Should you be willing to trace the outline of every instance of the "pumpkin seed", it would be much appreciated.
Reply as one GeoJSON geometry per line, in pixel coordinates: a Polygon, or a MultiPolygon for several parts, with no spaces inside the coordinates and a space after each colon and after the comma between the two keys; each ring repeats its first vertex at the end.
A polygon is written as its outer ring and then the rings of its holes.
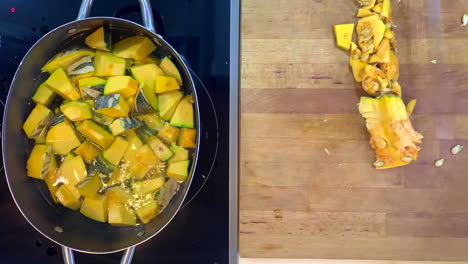
{"type": "Polygon", "coordinates": [[[361,35],[366,36],[370,35],[372,29],[370,27],[366,27],[368,28],[364,28],[361,32],[361,35]]]}
{"type": "Polygon", "coordinates": [[[440,167],[444,165],[444,159],[443,158],[441,159],[436,160],[434,164],[436,167],[440,167]]]}
{"type": "Polygon", "coordinates": [[[404,156],[406,157],[402,157],[401,160],[405,162],[410,162],[414,159],[410,156],[404,156]]]}
{"type": "Polygon", "coordinates": [[[62,228],[59,226],[55,226],[54,230],[59,233],[62,233],[63,232],[63,228],[62,228]]]}
{"type": "Polygon", "coordinates": [[[454,155],[458,154],[463,148],[463,145],[458,144],[454,146],[451,149],[451,153],[454,155]]]}
{"type": "Polygon", "coordinates": [[[382,161],[377,161],[373,163],[374,167],[378,168],[383,166],[386,164],[382,161]]]}

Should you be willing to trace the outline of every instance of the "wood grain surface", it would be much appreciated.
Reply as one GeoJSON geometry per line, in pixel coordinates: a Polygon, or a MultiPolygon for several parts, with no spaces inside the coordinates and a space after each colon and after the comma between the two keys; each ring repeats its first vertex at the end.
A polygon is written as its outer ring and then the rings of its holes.
{"type": "Polygon", "coordinates": [[[381,171],[373,169],[374,154],[368,145],[368,135],[357,109],[359,98],[363,93],[354,81],[348,65],[348,53],[335,47],[332,25],[343,23],[355,23],[357,7],[352,0],[242,0],[242,49],[240,169],[240,256],[251,258],[307,258],[468,261],[468,149],[455,156],[449,153],[453,144],[463,144],[468,148],[468,27],[461,27],[461,16],[468,11],[468,0],[394,0],[394,20],[401,70],[400,80],[405,101],[417,97],[418,103],[412,118],[415,128],[425,135],[419,160],[409,166],[381,171]],[[434,168],[433,161],[441,157],[445,158],[445,166],[434,168]]]}

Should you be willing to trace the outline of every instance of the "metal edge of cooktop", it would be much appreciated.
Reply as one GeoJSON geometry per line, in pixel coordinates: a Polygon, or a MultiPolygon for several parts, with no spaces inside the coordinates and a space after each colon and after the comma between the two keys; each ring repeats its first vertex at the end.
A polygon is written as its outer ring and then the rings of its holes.
{"type": "Polygon", "coordinates": [[[240,49],[239,45],[240,39],[240,0],[230,0],[230,78],[229,82],[230,92],[229,136],[229,222],[229,264],[236,264],[239,262],[238,243],[238,185],[238,162],[239,158],[238,147],[239,140],[238,136],[239,132],[239,71],[240,49]]]}

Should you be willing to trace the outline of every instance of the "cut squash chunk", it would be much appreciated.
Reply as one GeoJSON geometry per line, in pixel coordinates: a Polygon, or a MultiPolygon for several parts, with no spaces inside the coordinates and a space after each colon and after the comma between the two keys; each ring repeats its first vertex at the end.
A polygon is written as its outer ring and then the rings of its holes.
{"type": "Polygon", "coordinates": [[[87,177],[87,173],[86,166],[81,156],[75,156],[69,155],[62,163],[57,171],[56,179],[57,183],[62,183],[66,185],[74,186],[83,180],[87,177]]]}
{"type": "Polygon", "coordinates": [[[194,126],[194,114],[193,103],[194,101],[192,96],[185,96],[180,102],[176,108],[176,109],[171,119],[170,124],[174,126],[180,127],[193,128],[194,126]]]}
{"type": "Polygon", "coordinates": [[[98,173],[94,173],[94,175],[89,177],[87,177],[78,183],[75,186],[82,196],[87,197],[91,197],[91,198],[95,197],[99,195],[98,193],[100,189],[101,189],[103,185],[98,173]]]}
{"type": "Polygon", "coordinates": [[[161,119],[158,113],[150,113],[148,114],[137,116],[138,119],[144,122],[146,126],[153,130],[158,131],[162,129],[165,123],[165,121],[161,119]]]}
{"type": "Polygon", "coordinates": [[[371,10],[364,8],[359,8],[357,13],[357,17],[365,17],[370,16],[375,14],[371,11],[371,10]]]}
{"type": "Polygon", "coordinates": [[[59,68],[53,72],[45,82],[47,86],[58,94],[62,97],[67,100],[74,101],[80,98],[81,98],[81,96],[70,80],[65,72],[62,68],[59,68]]]}
{"type": "Polygon", "coordinates": [[[94,65],[90,56],[84,56],[75,62],[71,64],[67,67],[67,73],[69,77],[73,77],[76,80],[86,77],[91,77],[94,73],[94,65]]]}
{"type": "Polygon", "coordinates": [[[77,130],[85,137],[92,142],[101,148],[104,149],[108,148],[113,142],[115,138],[114,137],[114,136],[105,129],[98,124],[91,120],[84,120],[78,127],[77,125],[77,130]]]}
{"type": "Polygon", "coordinates": [[[95,31],[84,39],[87,46],[93,49],[95,49],[105,51],[110,51],[111,47],[111,35],[103,28],[105,27],[100,27],[95,31]]]}
{"type": "Polygon", "coordinates": [[[174,152],[174,156],[170,159],[168,161],[169,164],[174,162],[188,160],[189,158],[189,154],[188,150],[174,144],[171,144],[170,149],[174,152]]]}
{"type": "Polygon", "coordinates": [[[158,76],[156,77],[155,86],[155,93],[162,93],[175,90],[179,90],[181,88],[180,87],[177,81],[174,77],[164,76],[158,76]]]}
{"type": "Polygon", "coordinates": [[[113,53],[117,56],[122,58],[140,60],[144,58],[154,51],[156,47],[153,43],[148,37],[144,36],[132,36],[119,41],[114,45],[113,53]]]}
{"type": "Polygon", "coordinates": [[[162,161],[166,161],[170,159],[174,154],[159,138],[155,136],[151,136],[148,140],[147,144],[148,144],[153,151],[156,156],[162,161]]]}
{"type": "Polygon", "coordinates": [[[179,128],[175,127],[168,123],[165,123],[163,127],[158,133],[158,137],[162,139],[165,143],[170,144],[171,144],[177,141],[179,134],[179,128]]]}
{"type": "Polygon", "coordinates": [[[49,173],[49,169],[51,161],[52,155],[52,148],[47,145],[42,145],[36,144],[33,148],[31,153],[27,161],[27,175],[34,178],[39,179],[44,179],[49,173]]]}
{"type": "Polygon", "coordinates": [[[359,105],[359,110],[361,114],[366,120],[366,126],[371,136],[370,140],[370,144],[376,153],[376,162],[373,164],[379,169],[383,169],[406,165],[413,160],[416,160],[420,149],[416,144],[421,142],[423,136],[414,130],[409,118],[407,111],[401,97],[390,95],[384,95],[379,98],[361,97],[359,105]]]}
{"type": "Polygon", "coordinates": [[[138,161],[135,161],[128,166],[128,168],[134,175],[136,179],[141,179],[145,177],[150,171],[155,166],[144,164],[138,161]]]}
{"type": "Polygon", "coordinates": [[[26,120],[23,125],[23,129],[27,137],[31,139],[37,139],[40,135],[43,130],[49,123],[53,117],[53,113],[46,107],[42,105],[38,104],[31,112],[26,120]]]}
{"type": "Polygon", "coordinates": [[[132,189],[133,193],[141,197],[145,194],[150,193],[152,193],[158,190],[163,186],[165,182],[165,178],[163,177],[158,177],[160,178],[156,178],[139,182],[136,182],[132,184],[132,189]]]}
{"type": "Polygon", "coordinates": [[[98,195],[95,197],[85,197],[83,202],[81,206],[80,212],[84,215],[92,219],[103,223],[107,222],[108,210],[108,204],[107,197],[103,195],[98,195]]]}
{"type": "Polygon", "coordinates": [[[136,225],[136,216],[134,211],[126,205],[121,203],[109,203],[108,212],[108,221],[111,225],[120,226],[132,226],[136,225]]]}
{"type": "Polygon", "coordinates": [[[56,181],[57,164],[56,160],[55,155],[51,154],[50,164],[49,167],[49,171],[45,178],[44,179],[50,193],[51,197],[55,203],[58,203],[59,201],[56,195],[59,186],[58,185],[56,181]]]}
{"type": "Polygon", "coordinates": [[[46,137],[46,141],[47,145],[51,145],[54,153],[61,155],[66,155],[72,150],[79,146],[81,143],[77,135],[73,126],[70,121],[64,121],[50,128],[48,132],[46,137]]]}
{"type": "MultiPolygon", "coordinates": [[[[108,116],[97,112],[92,110],[93,116],[92,120],[102,125],[106,125],[107,126],[111,124],[114,120],[114,118],[108,116]]],[[[93,104],[94,106],[94,101],[93,104]]]]}
{"type": "Polygon", "coordinates": [[[159,164],[159,160],[148,145],[145,144],[138,149],[137,148],[136,155],[136,159],[140,162],[146,165],[155,166],[158,164],[159,164]]]}
{"type": "Polygon", "coordinates": [[[135,177],[134,173],[129,169],[128,169],[126,165],[123,165],[119,167],[116,167],[114,171],[110,174],[110,178],[108,182],[107,181],[107,186],[121,186],[119,185],[125,186],[125,181],[129,180],[135,177]]]}
{"type": "Polygon", "coordinates": [[[95,52],[91,50],[87,49],[72,49],[70,50],[64,51],[59,53],[50,60],[43,66],[41,70],[47,72],[51,73],[58,69],[59,68],[66,68],[72,63],[84,56],[88,56],[93,57],[95,54],[95,52]]]}
{"type": "Polygon", "coordinates": [[[36,104],[41,104],[45,106],[47,106],[55,99],[56,95],[56,94],[53,90],[49,88],[45,82],[41,84],[36,91],[32,99],[36,104]]]}
{"type": "Polygon", "coordinates": [[[141,83],[146,82],[153,90],[154,92],[154,87],[157,75],[158,76],[164,75],[164,73],[155,63],[151,63],[149,64],[137,65],[130,68],[130,71],[133,76],[137,81],[141,83]]]}
{"type": "Polygon", "coordinates": [[[133,195],[128,188],[123,188],[120,186],[115,186],[108,189],[107,188],[106,194],[108,198],[109,203],[118,203],[127,204],[133,197],[133,195]]]}
{"type": "Polygon", "coordinates": [[[85,78],[78,80],[78,84],[81,95],[84,99],[93,99],[93,100],[103,93],[105,84],[106,84],[106,80],[101,78],[95,77],[87,77],[89,78],[85,78]]]}
{"type": "Polygon", "coordinates": [[[143,146],[143,144],[139,137],[138,137],[134,131],[130,131],[126,136],[126,140],[127,140],[129,144],[123,157],[123,162],[130,164],[130,163],[134,163],[136,160],[136,154],[138,149],[143,146]]]}
{"type": "Polygon", "coordinates": [[[103,157],[112,164],[116,166],[119,164],[128,146],[128,142],[124,139],[120,137],[116,137],[114,141],[109,148],[105,149],[103,152],[103,157]]]}
{"type": "Polygon", "coordinates": [[[125,74],[126,66],[126,60],[115,56],[111,53],[102,51],[96,51],[96,55],[94,59],[95,72],[95,76],[119,76],[125,74]]]}
{"type": "Polygon", "coordinates": [[[175,179],[179,181],[183,181],[187,178],[188,174],[189,165],[190,161],[186,160],[187,161],[180,161],[174,162],[168,165],[168,167],[166,173],[168,177],[175,179]]]}
{"type": "Polygon", "coordinates": [[[178,145],[185,148],[194,148],[196,143],[196,130],[194,129],[186,128],[182,128],[180,132],[178,141],[178,145]]]}
{"type": "Polygon", "coordinates": [[[179,102],[182,99],[183,95],[180,91],[172,91],[164,93],[158,95],[157,100],[158,98],[158,104],[160,115],[163,120],[169,121],[174,113],[179,102]]]}
{"type": "Polygon", "coordinates": [[[92,117],[91,107],[86,103],[77,101],[73,101],[60,105],[60,109],[65,116],[72,121],[80,121],[88,119],[91,119],[92,117]]]}
{"type": "Polygon", "coordinates": [[[134,65],[154,64],[159,65],[161,62],[162,61],[158,58],[152,55],[150,55],[140,60],[136,60],[134,61],[134,65]]]}
{"type": "Polygon", "coordinates": [[[340,47],[345,50],[349,50],[351,45],[352,38],[354,29],[354,24],[342,24],[340,25],[335,25],[334,28],[335,35],[336,41],[337,46],[340,47]]]}
{"type": "Polygon", "coordinates": [[[133,130],[141,126],[142,124],[139,120],[131,117],[122,117],[124,118],[119,118],[114,120],[114,122],[109,125],[109,128],[114,136],[121,135],[128,132],[133,130]]]}
{"type": "Polygon", "coordinates": [[[59,187],[58,188],[55,194],[59,202],[64,206],[70,209],[74,210],[78,210],[81,206],[80,194],[77,190],[77,189],[72,186],[63,184],[59,187]]]}
{"type": "Polygon", "coordinates": [[[135,209],[136,214],[141,221],[146,224],[154,218],[159,214],[160,210],[159,206],[155,200],[147,200],[147,201],[141,204],[136,208],[135,209]]]}
{"type": "Polygon", "coordinates": [[[108,79],[104,89],[104,95],[116,94],[120,94],[121,95],[125,98],[135,95],[138,89],[138,83],[136,80],[129,76],[113,76],[108,79]]]}
{"type": "Polygon", "coordinates": [[[132,109],[132,115],[135,116],[151,113],[155,112],[155,106],[157,110],[157,101],[156,96],[152,88],[148,89],[149,87],[146,82],[140,83],[139,90],[137,94],[135,99],[135,103],[132,109]]]}
{"type": "Polygon", "coordinates": [[[173,77],[176,79],[180,86],[184,85],[183,84],[182,78],[180,73],[176,66],[169,58],[170,57],[164,57],[159,66],[163,71],[164,71],[165,75],[173,77]]]}
{"type": "Polygon", "coordinates": [[[82,157],[86,163],[90,164],[96,157],[99,154],[100,150],[90,142],[87,140],[85,140],[74,152],[82,157]]]}
{"type": "Polygon", "coordinates": [[[102,154],[98,154],[98,155],[94,161],[93,160],[91,171],[96,172],[97,172],[107,177],[103,177],[103,181],[105,182],[109,181],[109,179],[108,175],[114,172],[117,168],[117,167],[112,164],[103,157],[102,154]]]}
{"type": "Polygon", "coordinates": [[[95,111],[102,114],[115,118],[128,116],[129,108],[126,102],[123,97],[119,94],[112,94],[108,95],[104,95],[98,96],[95,102],[95,111]]]}

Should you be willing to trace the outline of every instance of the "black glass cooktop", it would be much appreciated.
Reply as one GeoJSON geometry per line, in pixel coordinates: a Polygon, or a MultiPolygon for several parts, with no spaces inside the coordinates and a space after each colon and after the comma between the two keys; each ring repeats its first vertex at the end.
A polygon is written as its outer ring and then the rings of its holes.
{"type": "MultiPolygon", "coordinates": [[[[152,1],[157,30],[186,60],[193,72],[199,98],[202,126],[204,131],[199,160],[192,187],[183,207],[170,224],[153,239],[137,247],[132,263],[214,263],[229,263],[229,122],[230,100],[230,0],[172,0],[170,1],[152,1]]],[[[56,27],[75,19],[81,1],[44,0],[42,1],[0,1],[0,100],[4,102],[12,79],[18,65],[26,52],[39,38],[56,27]]],[[[1,263],[63,263],[60,246],[44,238],[28,224],[14,204],[3,176],[0,179],[0,249],[1,263]]],[[[121,0],[105,1],[95,0],[90,16],[115,16],[141,23],[139,8],[137,0],[121,0]]],[[[76,263],[119,263],[121,253],[105,255],[90,255],[75,252],[76,263]]],[[[3,116],[3,104],[0,103],[1,112],[3,116]]]]}

